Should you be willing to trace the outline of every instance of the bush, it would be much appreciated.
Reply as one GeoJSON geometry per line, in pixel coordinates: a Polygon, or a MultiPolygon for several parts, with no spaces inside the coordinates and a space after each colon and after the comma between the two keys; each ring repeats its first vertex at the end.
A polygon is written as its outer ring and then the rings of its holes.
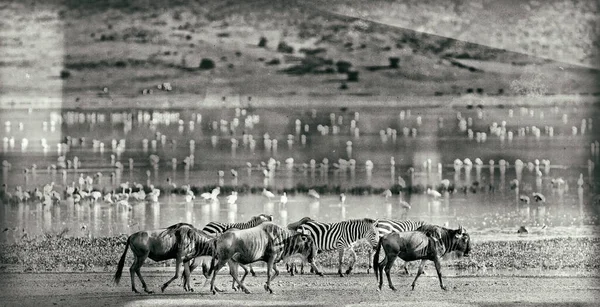
{"type": "Polygon", "coordinates": [[[203,58],[200,63],[199,68],[204,70],[211,69],[215,68],[215,63],[212,59],[204,58],[203,58]]]}
{"type": "Polygon", "coordinates": [[[280,59],[276,58],[273,59],[265,63],[267,65],[279,65],[281,63],[280,59]]]}
{"type": "Polygon", "coordinates": [[[347,73],[352,65],[350,62],[344,61],[338,61],[336,64],[337,69],[338,73],[347,73]]]}
{"type": "Polygon", "coordinates": [[[259,41],[258,46],[259,47],[263,48],[266,47],[267,43],[267,41],[266,37],[261,37],[259,41]]]}
{"type": "Polygon", "coordinates": [[[401,60],[397,57],[390,57],[389,60],[391,69],[392,68],[399,68],[399,60],[401,60]]]}
{"type": "Polygon", "coordinates": [[[70,77],[71,76],[71,72],[67,70],[61,70],[60,74],[60,78],[62,79],[66,79],[70,77]]]}
{"type": "Polygon", "coordinates": [[[347,73],[347,77],[349,82],[358,82],[359,78],[358,79],[359,73],[358,71],[348,71],[347,73]]]}
{"type": "Polygon", "coordinates": [[[282,42],[279,43],[277,47],[277,51],[283,53],[288,53],[290,54],[294,52],[294,51],[293,47],[282,41],[282,42]]]}

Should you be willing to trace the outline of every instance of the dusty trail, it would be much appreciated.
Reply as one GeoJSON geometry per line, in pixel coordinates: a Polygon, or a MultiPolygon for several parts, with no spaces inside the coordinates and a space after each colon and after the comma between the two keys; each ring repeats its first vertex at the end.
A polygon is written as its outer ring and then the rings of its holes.
{"type": "MultiPolygon", "coordinates": [[[[218,284],[228,291],[214,296],[208,293],[208,288],[203,288],[204,278],[196,275],[194,282],[196,293],[183,293],[180,282],[176,282],[164,293],[156,293],[152,295],[138,295],[130,292],[129,278],[123,278],[119,287],[112,284],[112,273],[0,273],[0,306],[200,306],[346,306],[350,305],[371,306],[464,306],[468,305],[491,306],[529,306],[550,305],[597,306],[600,298],[600,284],[597,277],[515,277],[509,276],[487,277],[444,277],[449,289],[446,293],[439,288],[437,278],[433,272],[419,280],[415,290],[411,292],[409,286],[413,277],[392,277],[400,291],[394,292],[386,288],[380,293],[375,291],[376,282],[373,275],[357,274],[343,279],[330,274],[322,278],[310,275],[290,277],[281,275],[273,282],[275,294],[269,295],[263,290],[264,276],[260,272],[258,277],[249,277],[246,283],[252,294],[246,295],[229,289],[230,278],[221,274],[217,279],[218,284]]],[[[173,275],[163,272],[145,272],[146,280],[151,289],[159,292],[159,285],[173,275]]]]}

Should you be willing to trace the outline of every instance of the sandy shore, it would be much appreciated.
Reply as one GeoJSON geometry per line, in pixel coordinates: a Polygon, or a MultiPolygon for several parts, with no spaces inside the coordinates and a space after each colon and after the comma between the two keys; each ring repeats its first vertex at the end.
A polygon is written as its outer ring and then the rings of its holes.
{"type": "Polygon", "coordinates": [[[440,96],[406,96],[398,97],[376,96],[339,95],[323,96],[292,96],[270,97],[253,97],[248,103],[248,98],[239,96],[227,97],[223,102],[222,97],[206,97],[199,95],[180,94],[176,95],[166,95],[162,94],[131,97],[123,96],[98,97],[94,96],[82,97],[78,100],[74,97],[13,96],[9,95],[0,96],[0,110],[21,109],[56,109],[65,108],[69,109],[78,108],[93,110],[106,108],[117,109],[143,108],[148,109],[181,109],[192,108],[205,109],[246,107],[250,106],[258,108],[293,107],[301,108],[332,107],[443,107],[476,105],[489,106],[538,106],[561,105],[566,103],[589,104],[598,102],[600,97],[592,95],[553,95],[536,97],[514,96],[488,96],[484,95],[440,96]]]}
{"type": "MultiPolygon", "coordinates": [[[[112,282],[112,273],[0,273],[0,306],[199,306],[359,306],[471,306],[475,305],[494,306],[538,306],[542,305],[569,306],[597,306],[600,295],[600,286],[596,277],[524,277],[504,276],[468,277],[448,276],[443,278],[449,291],[440,290],[434,270],[426,270],[427,275],[420,278],[414,291],[410,291],[411,277],[393,275],[393,281],[400,291],[394,292],[384,286],[383,292],[377,292],[374,275],[355,274],[343,279],[331,274],[321,278],[309,275],[291,277],[286,275],[278,277],[273,283],[274,294],[267,294],[262,287],[265,280],[264,272],[257,277],[249,277],[246,283],[252,294],[235,292],[229,288],[229,277],[224,275],[217,276],[217,283],[227,291],[215,296],[208,293],[208,288],[203,288],[204,277],[195,275],[194,285],[196,292],[188,294],[182,290],[179,280],[175,282],[163,293],[138,295],[131,292],[128,274],[124,274],[121,284],[116,287],[112,282]]],[[[150,289],[160,292],[158,287],[170,277],[172,273],[142,270],[150,289]]]]}

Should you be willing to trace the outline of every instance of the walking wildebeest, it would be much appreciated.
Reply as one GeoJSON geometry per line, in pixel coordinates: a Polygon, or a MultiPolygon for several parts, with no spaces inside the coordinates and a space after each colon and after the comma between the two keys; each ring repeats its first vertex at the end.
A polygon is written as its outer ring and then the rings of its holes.
{"type": "MultiPolygon", "coordinates": [[[[135,258],[130,270],[132,292],[139,293],[135,287],[134,274],[138,276],[146,293],[154,293],[149,290],[141,274],[140,269],[147,257],[157,262],[172,259],[176,259],[176,269],[175,276],[160,287],[163,292],[171,282],[179,277],[179,267],[183,262],[184,270],[184,283],[183,287],[185,291],[193,291],[189,284],[189,261],[199,256],[213,254],[213,239],[200,230],[193,227],[192,225],[184,223],[178,223],[167,228],[154,230],[136,232],[128,237],[124,252],[118,263],[117,271],[114,276],[115,284],[119,283],[128,249],[130,246],[135,258]]],[[[206,266],[203,266],[203,273],[205,277],[209,276],[206,266]]]]}
{"type": "Polygon", "coordinates": [[[265,261],[267,264],[267,281],[264,287],[267,292],[274,293],[270,287],[270,283],[279,273],[275,265],[278,262],[295,254],[302,254],[318,273],[318,271],[314,265],[314,258],[317,252],[316,245],[310,236],[298,233],[281,227],[270,222],[266,222],[253,228],[241,230],[233,229],[222,234],[215,242],[214,252],[209,272],[212,272],[211,286],[211,290],[215,295],[214,281],[219,270],[227,263],[230,269],[230,274],[244,292],[250,293],[243,283],[246,273],[240,282],[238,278],[237,270],[238,264],[250,264],[257,261],[265,261]],[[271,269],[276,272],[272,275],[271,269]]]}
{"type": "Polygon", "coordinates": [[[441,288],[447,290],[442,281],[440,258],[448,252],[455,251],[463,252],[463,256],[468,256],[470,249],[470,237],[461,225],[455,230],[445,228],[433,225],[423,225],[415,231],[409,232],[393,232],[381,238],[378,243],[373,260],[374,271],[379,283],[378,291],[382,290],[383,276],[382,271],[384,266],[389,285],[392,290],[396,291],[391,280],[390,271],[397,257],[405,261],[421,260],[417,274],[412,284],[413,291],[418,278],[423,272],[424,265],[426,260],[430,260],[434,262],[438,276],[441,288]],[[382,246],[385,252],[384,260],[379,263],[379,254],[382,246]]]}

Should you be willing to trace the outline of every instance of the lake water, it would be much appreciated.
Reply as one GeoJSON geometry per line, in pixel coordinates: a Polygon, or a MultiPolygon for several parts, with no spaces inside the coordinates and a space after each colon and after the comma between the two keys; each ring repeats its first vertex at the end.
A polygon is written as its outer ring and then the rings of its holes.
{"type": "Polygon", "coordinates": [[[244,221],[259,213],[273,214],[275,222],[285,225],[307,215],[324,222],[366,217],[420,219],[453,227],[459,223],[484,235],[494,237],[496,233],[512,235],[521,224],[528,227],[532,235],[591,235],[598,219],[598,207],[593,204],[598,180],[598,151],[591,145],[599,139],[598,108],[588,105],[560,105],[534,108],[455,108],[257,109],[172,110],[168,111],[135,110],[130,112],[63,110],[4,111],[0,114],[2,146],[3,178],[7,193],[14,193],[16,185],[32,191],[52,181],[61,193],[67,185],[77,184],[80,176],[94,178],[94,190],[119,190],[121,182],[152,184],[164,190],[158,203],[129,201],[131,210],[102,202],[73,204],[69,198],[54,206],[46,206],[32,200],[25,204],[4,204],[0,213],[2,240],[19,240],[26,231],[29,237],[68,230],[69,235],[105,236],[167,226],[184,221],[201,227],[210,221],[244,221]],[[214,186],[266,188],[278,194],[272,201],[259,194],[240,194],[236,205],[228,205],[223,194],[218,202],[206,202],[198,197],[188,204],[181,195],[167,196],[169,183],[188,184],[205,190],[214,186]],[[435,199],[424,193],[404,193],[387,199],[380,195],[350,195],[353,187],[389,188],[400,181],[399,176],[411,187],[438,187],[441,179],[449,179],[456,192],[435,199]],[[342,206],[337,195],[324,195],[318,200],[292,191],[299,186],[336,186],[349,196],[342,206]],[[535,191],[547,196],[544,205],[518,201],[518,195],[531,195],[535,191]],[[279,162],[270,176],[265,177],[260,165],[272,158],[279,162]],[[468,158],[474,162],[472,167],[455,167],[454,160],[468,158]],[[279,196],[284,189],[290,191],[287,205],[279,205],[279,196]],[[520,181],[518,194],[510,188],[510,181],[518,177],[520,181]],[[581,190],[576,182],[581,173],[585,183],[581,190]],[[565,185],[551,184],[558,177],[565,179],[565,185]],[[192,154],[195,160],[186,167],[184,160],[192,154]],[[410,203],[411,209],[400,206],[400,198],[410,203]],[[525,163],[522,170],[514,167],[517,159],[525,163]],[[532,163],[539,160],[541,177],[532,163]],[[59,156],[64,156],[66,169],[59,164],[59,156]],[[350,159],[355,159],[355,168],[345,164],[350,159]],[[156,155],[160,160],[153,164],[149,155],[156,155]],[[509,163],[507,167],[499,166],[502,159],[509,163]],[[311,168],[310,159],[315,159],[315,169],[311,168]],[[548,169],[543,163],[544,158],[550,161],[548,169]],[[475,162],[477,158],[484,162],[479,167],[475,162]],[[74,160],[81,161],[76,170],[74,160]],[[458,113],[463,120],[462,131],[458,113]],[[474,133],[470,139],[468,129],[474,133]]]}

